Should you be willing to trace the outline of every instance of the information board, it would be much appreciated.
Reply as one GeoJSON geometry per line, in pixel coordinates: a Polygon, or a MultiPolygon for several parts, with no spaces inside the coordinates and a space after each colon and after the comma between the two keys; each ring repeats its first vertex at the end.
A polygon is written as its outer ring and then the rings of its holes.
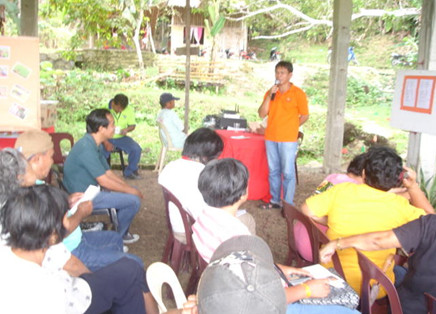
{"type": "Polygon", "coordinates": [[[39,40],[35,37],[0,37],[0,131],[21,131],[31,129],[41,129],[40,106],[39,49],[39,40]]]}

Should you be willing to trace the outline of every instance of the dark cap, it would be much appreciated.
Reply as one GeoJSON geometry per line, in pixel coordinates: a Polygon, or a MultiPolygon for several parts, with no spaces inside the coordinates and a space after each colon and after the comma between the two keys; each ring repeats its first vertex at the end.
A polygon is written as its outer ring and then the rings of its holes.
{"type": "Polygon", "coordinates": [[[285,292],[278,273],[275,269],[271,251],[265,241],[258,237],[245,235],[231,238],[220,245],[214,253],[209,264],[202,275],[198,287],[197,298],[199,313],[216,314],[240,314],[244,313],[257,314],[271,313],[285,314],[287,306],[285,292]]]}
{"type": "Polygon", "coordinates": [[[160,95],[160,102],[161,106],[163,106],[167,103],[173,100],[180,100],[180,98],[175,97],[170,93],[164,93],[160,95]]]}

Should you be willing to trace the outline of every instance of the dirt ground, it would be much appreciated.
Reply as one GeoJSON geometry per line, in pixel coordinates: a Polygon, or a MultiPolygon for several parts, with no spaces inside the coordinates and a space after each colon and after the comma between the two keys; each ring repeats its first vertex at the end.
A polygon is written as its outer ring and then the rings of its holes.
{"type": "MultiPolygon", "coordinates": [[[[144,260],[146,267],[153,262],[161,260],[168,233],[163,197],[161,189],[157,182],[158,173],[150,170],[141,170],[142,180],[130,181],[129,183],[138,187],[144,195],[140,212],[136,216],[130,229],[132,233],[137,233],[141,236],[140,240],[136,243],[129,245],[129,252],[138,255],[144,260]]],[[[279,210],[262,210],[258,208],[260,201],[247,201],[242,207],[255,217],[257,234],[265,240],[271,248],[276,262],[284,263],[288,254],[286,234],[286,223],[279,210]]],[[[299,183],[296,190],[295,201],[297,206],[301,205],[304,200],[310,195],[325,176],[322,172],[320,168],[299,167],[299,183]]]]}

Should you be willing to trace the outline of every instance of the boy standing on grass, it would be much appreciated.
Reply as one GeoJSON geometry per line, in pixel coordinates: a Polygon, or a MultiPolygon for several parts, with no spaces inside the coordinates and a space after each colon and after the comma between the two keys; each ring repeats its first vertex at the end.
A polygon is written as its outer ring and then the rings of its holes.
{"type": "Polygon", "coordinates": [[[120,149],[128,154],[128,165],[124,170],[124,178],[129,179],[141,179],[141,178],[138,172],[138,164],[140,160],[142,150],[138,143],[126,134],[135,130],[136,124],[134,110],[128,106],[129,101],[127,96],[123,94],[117,94],[109,103],[109,109],[115,121],[115,132],[112,138],[103,142],[105,150],[105,155],[107,159],[111,153],[116,148],[120,149]]]}
{"type": "Polygon", "coordinates": [[[192,227],[193,233],[193,239],[199,253],[206,262],[209,262],[211,257],[218,246],[223,242],[235,236],[242,235],[250,235],[249,230],[236,216],[239,207],[247,200],[248,192],[248,170],[240,161],[230,158],[210,161],[201,173],[199,178],[198,187],[207,205],[199,216],[192,227]]]}
{"type": "Polygon", "coordinates": [[[183,131],[184,127],[182,122],[175,112],[172,110],[175,106],[175,100],[181,99],[176,97],[169,93],[163,93],[160,97],[160,104],[162,109],[159,112],[156,120],[164,125],[171,139],[173,146],[177,148],[183,148],[184,143],[187,136],[183,131]]]}

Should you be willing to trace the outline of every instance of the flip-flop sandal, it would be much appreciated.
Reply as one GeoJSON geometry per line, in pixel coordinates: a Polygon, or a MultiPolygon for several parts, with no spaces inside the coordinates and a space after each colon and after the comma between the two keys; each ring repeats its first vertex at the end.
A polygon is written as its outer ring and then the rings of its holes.
{"type": "Polygon", "coordinates": [[[264,203],[260,205],[259,206],[260,209],[268,210],[271,209],[280,209],[282,208],[280,204],[273,203],[269,202],[271,203],[264,203]]]}

